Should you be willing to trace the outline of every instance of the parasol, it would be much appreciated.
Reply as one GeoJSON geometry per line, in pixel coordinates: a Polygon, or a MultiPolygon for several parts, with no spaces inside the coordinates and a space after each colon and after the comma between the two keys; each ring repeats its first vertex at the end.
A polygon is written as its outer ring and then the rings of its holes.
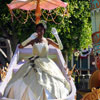
{"type": "Polygon", "coordinates": [[[10,10],[11,11],[15,9],[20,9],[28,11],[31,11],[35,9],[36,23],[37,25],[39,23],[41,15],[41,9],[48,10],[49,11],[54,9],[58,7],[65,7],[63,8],[67,7],[68,3],[65,3],[60,0],[14,0],[9,4],[7,4],[7,5],[10,10]]]}

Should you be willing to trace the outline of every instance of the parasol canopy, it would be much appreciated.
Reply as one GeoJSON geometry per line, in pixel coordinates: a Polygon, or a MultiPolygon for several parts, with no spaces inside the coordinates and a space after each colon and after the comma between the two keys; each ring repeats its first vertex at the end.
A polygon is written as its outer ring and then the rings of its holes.
{"type": "Polygon", "coordinates": [[[39,1],[39,4],[41,9],[50,10],[54,9],[58,7],[66,7],[67,5],[68,4],[63,2],[60,0],[14,0],[9,4],[6,5],[10,8],[8,9],[19,9],[28,10],[32,10],[36,9],[38,1],[39,1]]]}
{"type": "Polygon", "coordinates": [[[68,4],[69,3],[65,3],[60,0],[14,0],[9,4],[7,4],[7,5],[10,10],[10,11],[14,9],[20,9],[28,11],[32,11],[32,10],[36,9],[35,13],[36,19],[36,24],[39,22],[41,14],[41,9],[48,10],[52,10],[58,7],[64,7],[65,8],[68,4]]]}

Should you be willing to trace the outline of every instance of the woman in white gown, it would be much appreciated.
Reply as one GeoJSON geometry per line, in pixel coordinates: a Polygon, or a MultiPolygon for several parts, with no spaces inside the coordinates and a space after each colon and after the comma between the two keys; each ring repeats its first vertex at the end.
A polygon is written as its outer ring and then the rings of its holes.
{"type": "Polygon", "coordinates": [[[13,77],[7,86],[6,90],[5,91],[4,96],[5,96],[12,99],[19,100],[42,100],[59,99],[64,99],[69,95],[71,91],[71,87],[69,83],[65,78],[60,70],[54,62],[49,58],[48,57],[48,44],[50,44],[57,48],[62,47],[58,45],[61,41],[57,44],[50,39],[44,38],[43,35],[45,32],[45,26],[41,23],[36,26],[36,34],[35,32],[32,36],[31,34],[31,38],[29,38],[21,44],[20,43],[19,48],[22,48],[30,44],[32,45],[34,49],[33,50],[33,55],[34,57],[32,58],[23,65],[19,70],[13,77]],[[31,42],[30,39],[33,39],[31,42]]]}

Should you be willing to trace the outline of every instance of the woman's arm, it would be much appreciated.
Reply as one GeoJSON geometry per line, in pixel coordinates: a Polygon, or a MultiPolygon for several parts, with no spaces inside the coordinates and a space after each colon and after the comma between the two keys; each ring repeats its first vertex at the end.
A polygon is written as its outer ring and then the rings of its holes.
{"type": "Polygon", "coordinates": [[[48,44],[50,44],[55,47],[58,48],[59,48],[59,45],[52,40],[53,39],[47,38],[48,44]]]}
{"type": "Polygon", "coordinates": [[[51,30],[52,33],[55,37],[58,43],[60,51],[61,50],[63,49],[63,45],[61,41],[57,31],[56,28],[52,28],[52,32],[51,30]]]}
{"type": "Polygon", "coordinates": [[[31,44],[32,46],[34,44],[34,40],[31,41],[25,45],[23,46],[21,43],[18,47],[21,49],[22,49],[27,46],[31,44]]]}
{"type": "Polygon", "coordinates": [[[32,34],[28,39],[27,39],[19,45],[19,48],[24,48],[26,46],[30,44],[33,44],[34,40],[37,36],[37,33],[32,34]]]}

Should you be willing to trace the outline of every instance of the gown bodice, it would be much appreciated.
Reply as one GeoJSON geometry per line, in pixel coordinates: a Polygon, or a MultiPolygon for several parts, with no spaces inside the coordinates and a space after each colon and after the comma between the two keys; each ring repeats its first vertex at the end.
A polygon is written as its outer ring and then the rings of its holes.
{"type": "Polygon", "coordinates": [[[35,43],[33,46],[33,55],[36,56],[43,57],[47,57],[48,53],[48,44],[46,43],[35,43]]]}

